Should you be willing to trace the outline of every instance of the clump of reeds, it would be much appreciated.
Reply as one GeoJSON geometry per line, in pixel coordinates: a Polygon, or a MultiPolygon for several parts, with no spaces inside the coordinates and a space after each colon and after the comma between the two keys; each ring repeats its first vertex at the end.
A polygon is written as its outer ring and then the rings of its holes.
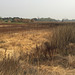
{"type": "Polygon", "coordinates": [[[3,75],[11,75],[9,74],[16,75],[17,73],[17,71],[19,67],[19,62],[18,61],[14,61],[14,59],[4,59],[4,60],[0,62],[0,74],[3,75]]]}
{"type": "Polygon", "coordinates": [[[66,47],[66,46],[70,44],[68,43],[75,43],[75,26],[73,25],[65,25],[63,26],[59,26],[55,29],[53,31],[52,39],[51,37],[50,40],[51,45],[54,45],[52,46],[57,47],[57,49],[63,50],[59,52],[63,52],[63,51],[66,47]]]}

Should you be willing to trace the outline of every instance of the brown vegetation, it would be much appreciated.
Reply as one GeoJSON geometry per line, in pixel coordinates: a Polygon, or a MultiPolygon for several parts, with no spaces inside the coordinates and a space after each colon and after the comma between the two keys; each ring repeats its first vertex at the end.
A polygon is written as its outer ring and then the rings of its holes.
{"type": "Polygon", "coordinates": [[[1,55],[0,59],[2,58],[4,60],[0,60],[0,73],[2,75],[74,75],[75,73],[75,41],[75,23],[67,23],[61,22],[57,23],[57,22],[43,23],[39,22],[37,23],[18,24],[10,24],[12,23],[6,24],[0,24],[5,27],[0,27],[0,57],[1,55]],[[13,54],[12,58],[11,56],[10,58],[10,54],[13,54]],[[6,49],[8,50],[5,51],[5,49],[6,49]],[[4,51],[4,54],[2,54],[3,52],[4,51]],[[5,26],[6,25],[8,26],[5,26]]]}

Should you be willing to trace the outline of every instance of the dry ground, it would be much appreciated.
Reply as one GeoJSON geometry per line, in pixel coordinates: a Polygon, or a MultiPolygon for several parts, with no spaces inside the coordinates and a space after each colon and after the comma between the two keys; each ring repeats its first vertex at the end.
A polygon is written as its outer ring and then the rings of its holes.
{"type": "MultiPolygon", "coordinates": [[[[35,47],[36,49],[36,44],[39,45],[40,45],[43,43],[41,42],[48,41],[48,37],[49,39],[52,35],[52,29],[50,28],[51,29],[34,30],[36,29],[30,30],[25,31],[27,30],[20,31],[18,33],[18,31],[13,33],[9,32],[5,33],[0,33],[0,61],[2,61],[5,56],[5,50],[7,50],[6,54],[6,58],[10,58],[14,57],[14,58],[16,61],[19,57],[21,52],[26,53],[30,53],[32,52],[35,47]]],[[[23,75],[21,74],[26,75],[75,75],[75,58],[74,58],[75,56],[69,56],[71,55],[63,57],[58,54],[56,56],[55,54],[53,61],[47,60],[46,59],[43,61],[39,62],[39,66],[38,64],[36,65],[33,64],[33,65],[27,63],[23,60],[21,60],[19,61],[21,68],[21,69],[23,72],[24,73],[14,74],[11,75],[15,75],[23,75]],[[70,63],[68,62],[72,59],[74,59],[74,61],[73,66],[68,64],[70,63]],[[25,71],[27,70],[28,72],[25,71]]],[[[3,75],[0,70],[0,75],[2,75],[3,75]]],[[[7,75],[10,75],[8,72],[7,75]]]]}

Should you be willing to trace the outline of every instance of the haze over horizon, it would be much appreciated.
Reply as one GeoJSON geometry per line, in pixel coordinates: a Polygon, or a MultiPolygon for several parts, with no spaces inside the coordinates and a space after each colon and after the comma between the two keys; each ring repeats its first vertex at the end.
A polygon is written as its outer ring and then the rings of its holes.
{"type": "Polygon", "coordinates": [[[71,19],[75,19],[75,14],[74,16],[75,12],[75,9],[74,11],[75,7],[75,0],[0,0],[0,16],[3,17],[16,17],[29,18],[48,17],[56,19],[61,19],[66,18],[71,19]]]}

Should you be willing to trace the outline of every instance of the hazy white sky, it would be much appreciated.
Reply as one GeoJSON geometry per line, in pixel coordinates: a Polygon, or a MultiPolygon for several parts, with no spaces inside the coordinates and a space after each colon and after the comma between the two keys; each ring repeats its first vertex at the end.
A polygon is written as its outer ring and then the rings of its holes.
{"type": "Polygon", "coordinates": [[[49,17],[57,19],[67,18],[71,19],[75,19],[75,0],[0,0],[0,16],[3,17],[21,17],[28,18],[32,18],[37,17],[35,18],[40,17],[49,17]]]}

